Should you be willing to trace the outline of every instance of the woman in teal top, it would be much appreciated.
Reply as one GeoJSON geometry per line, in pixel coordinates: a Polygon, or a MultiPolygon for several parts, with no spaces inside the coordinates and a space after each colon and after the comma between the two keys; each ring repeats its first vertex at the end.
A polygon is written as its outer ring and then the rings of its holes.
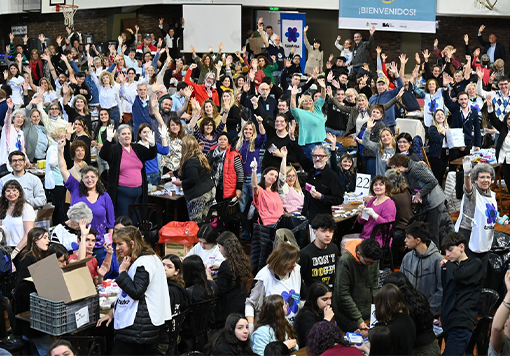
{"type": "Polygon", "coordinates": [[[301,95],[299,108],[297,108],[296,99],[298,92],[297,86],[294,86],[291,90],[291,113],[299,125],[299,135],[298,142],[307,157],[312,161],[311,152],[312,148],[325,140],[326,136],[325,122],[326,120],[321,110],[325,102],[326,93],[325,78],[317,79],[317,83],[320,87],[320,98],[314,103],[312,98],[308,95],[301,95]]]}

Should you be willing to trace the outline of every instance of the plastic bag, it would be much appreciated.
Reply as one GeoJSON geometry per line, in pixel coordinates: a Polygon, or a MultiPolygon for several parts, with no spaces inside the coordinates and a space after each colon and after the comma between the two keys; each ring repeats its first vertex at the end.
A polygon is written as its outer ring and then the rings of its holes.
{"type": "Polygon", "coordinates": [[[192,221],[184,222],[172,221],[162,227],[159,231],[159,239],[158,243],[174,243],[183,244],[198,243],[198,238],[197,236],[199,229],[198,225],[192,221]]]}

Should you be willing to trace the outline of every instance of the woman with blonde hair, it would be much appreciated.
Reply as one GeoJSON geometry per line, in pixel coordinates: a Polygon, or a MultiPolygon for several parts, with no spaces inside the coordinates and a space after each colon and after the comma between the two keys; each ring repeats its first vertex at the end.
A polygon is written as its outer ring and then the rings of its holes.
{"type": "Polygon", "coordinates": [[[106,321],[107,327],[113,319],[115,332],[115,344],[112,351],[112,355],[154,355],[160,336],[160,328],[166,321],[171,319],[171,307],[166,278],[166,273],[159,257],[144,240],[138,228],[131,226],[127,226],[116,232],[113,237],[116,247],[117,257],[119,261],[119,275],[116,280],[122,291],[118,296],[114,309],[98,321],[97,327],[106,321]]]}
{"type": "Polygon", "coordinates": [[[39,86],[36,86],[33,81],[32,76],[30,71],[27,71],[29,80],[29,84],[33,91],[39,94],[43,99],[43,104],[45,107],[49,105],[53,102],[57,102],[57,94],[52,85],[51,84],[50,80],[43,76],[39,81],[39,86]]]}
{"type": "Polygon", "coordinates": [[[241,125],[241,111],[239,103],[234,95],[232,91],[224,91],[221,97],[221,104],[220,113],[227,111],[228,115],[226,122],[226,130],[231,138],[233,139],[238,136],[238,131],[241,125]]]}
{"type": "Polygon", "coordinates": [[[284,212],[293,212],[302,210],[304,201],[304,197],[295,168],[292,166],[287,166],[287,148],[283,146],[281,150],[282,156],[282,160],[280,168],[278,183],[278,192],[282,201],[284,212]]]}
{"type": "Polygon", "coordinates": [[[179,169],[180,159],[181,161],[182,144],[182,140],[184,136],[184,129],[181,120],[177,118],[171,118],[168,122],[169,141],[168,143],[169,151],[168,155],[161,155],[161,166],[163,169],[163,173],[167,173],[169,171],[173,171],[179,169]]]}
{"type": "Polygon", "coordinates": [[[63,100],[63,105],[64,109],[68,116],[70,122],[72,123],[79,117],[85,118],[87,128],[89,132],[92,132],[92,127],[91,114],[90,114],[86,98],[83,95],[75,93],[75,95],[71,106],[68,104],[71,98],[72,90],[66,82],[62,87],[62,91],[64,95],[63,100]]]}
{"type": "Polygon", "coordinates": [[[115,83],[113,75],[107,71],[100,72],[99,79],[93,68],[93,58],[89,56],[89,62],[88,62],[91,78],[98,90],[99,94],[99,103],[101,107],[108,110],[111,118],[118,127],[120,120],[120,112],[119,108],[121,103],[119,93],[120,95],[120,84],[115,83]]]}
{"type": "Polygon", "coordinates": [[[197,140],[191,136],[183,136],[182,143],[181,159],[178,170],[173,173],[178,179],[173,184],[182,187],[187,204],[189,219],[198,223],[202,223],[207,215],[214,200],[216,191],[211,174],[211,168],[207,159],[200,148],[197,140]]]}
{"type": "Polygon", "coordinates": [[[372,151],[376,153],[376,166],[375,175],[384,175],[387,165],[387,159],[391,157],[395,154],[396,150],[396,145],[395,138],[392,132],[389,128],[384,128],[379,132],[379,136],[380,140],[378,144],[370,139],[370,135],[371,131],[376,124],[374,117],[371,117],[368,121],[366,130],[363,136],[363,145],[372,151]]]}

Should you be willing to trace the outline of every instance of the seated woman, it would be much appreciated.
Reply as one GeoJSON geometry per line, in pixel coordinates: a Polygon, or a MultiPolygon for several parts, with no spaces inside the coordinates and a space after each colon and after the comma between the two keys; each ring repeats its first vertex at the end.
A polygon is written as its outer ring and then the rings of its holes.
{"type": "Polygon", "coordinates": [[[183,264],[179,256],[172,254],[168,254],[161,259],[166,273],[172,311],[172,315],[177,314],[184,310],[189,303],[189,295],[184,287],[185,285],[183,278],[183,264]]]}
{"type": "Polygon", "coordinates": [[[68,220],[50,229],[51,235],[50,235],[52,243],[57,243],[62,244],[68,252],[76,249],[76,245],[80,231],[79,223],[83,220],[92,221],[93,217],[92,210],[83,202],[78,202],[70,207],[67,213],[68,220]]]}
{"type": "Polygon", "coordinates": [[[217,286],[210,275],[205,268],[202,260],[198,255],[193,255],[183,260],[183,277],[190,301],[191,304],[215,298],[217,294],[217,286]]]}
{"type": "Polygon", "coordinates": [[[189,257],[194,255],[198,255],[202,259],[202,263],[209,269],[218,270],[221,264],[225,259],[222,255],[217,244],[218,232],[215,227],[209,224],[203,224],[200,228],[197,234],[198,239],[199,243],[194,246],[188,253],[185,257],[185,259],[189,257]]]}
{"type": "Polygon", "coordinates": [[[34,226],[36,214],[33,208],[25,199],[24,190],[17,180],[11,179],[5,183],[2,189],[2,194],[0,198],[0,225],[6,226],[7,232],[7,245],[13,248],[11,255],[12,260],[26,246],[28,233],[34,226]]]}
{"type": "MultiPolygon", "coordinates": [[[[48,233],[45,229],[36,227],[28,231],[26,247],[20,255],[20,262],[17,269],[17,274],[15,288],[15,298],[16,302],[14,306],[14,313],[17,314],[30,310],[30,294],[36,292],[34,283],[25,279],[31,276],[28,267],[45,258],[47,253],[50,242],[48,233]]],[[[35,346],[37,350],[32,350],[32,354],[39,355],[47,355],[48,348],[53,341],[49,335],[42,332],[31,329],[29,323],[18,319],[14,327],[14,334],[20,336],[24,336],[31,340],[35,346]]]]}
{"type": "MultiPolygon", "coordinates": [[[[372,196],[365,206],[361,205],[359,210],[360,214],[357,219],[357,222],[363,225],[361,233],[358,235],[347,235],[343,237],[341,244],[342,254],[345,253],[345,244],[354,238],[369,239],[371,236],[372,231],[376,225],[394,221],[396,216],[396,209],[395,204],[391,198],[392,185],[388,178],[378,175],[373,178],[371,182],[369,191],[372,196]]],[[[382,247],[383,243],[381,233],[376,235],[376,239],[382,247]]]]}
{"type": "Polygon", "coordinates": [[[280,295],[276,294],[265,296],[258,319],[256,323],[254,331],[251,336],[251,341],[253,352],[258,355],[263,355],[267,344],[274,341],[280,341],[287,345],[288,349],[293,350],[297,350],[298,346],[295,334],[290,324],[285,315],[285,311],[287,308],[284,298],[280,295]]]}
{"type": "Polygon", "coordinates": [[[502,303],[497,310],[493,318],[490,341],[488,354],[492,356],[495,355],[510,355],[510,271],[507,271],[504,278],[507,291],[502,303]]]}
{"type": "Polygon", "coordinates": [[[242,314],[234,313],[228,316],[221,331],[214,337],[206,347],[206,355],[224,355],[241,356],[254,355],[250,345],[250,336],[247,319],[242,314]]]}
{"type": "Polygon", "coordinates": [[[363,352],[357,349],[355,345],[351,346],[349,344],[343,336],[341,330],[334,324],[326,320],[327,321],[321,321],[314,324],[309,333],[307,347],[309,356],[335,356],[339,355],[360,356],[364,356],[363,352]]]}
{"type": "Polygon", "coordinates": [[[68,259],[70,255],[68,250],[65,247],[65,246],[59,243],[52,242],[49,247],[48,250],[48,256],[54,254],[56,255],[59,265],[60,268],[66,267],[68,263],[68,259]]]}
{"type": "Polygon", "coordinates": [[[334,321],[335,315],[331,306],[332,291],[327,285],[321,282],[315,282],[310,286],[305,304],[298,313],[294,324],[294,328],[297,332],[298,342],[301,348],[307,346],[307,339],[311,329],[315,324],[325,320],[329,322],[334,321]]]}
{"type": "Polygon", "coordinates": [[[259,271],[255,277],[255,284],[252,288],[249,296],[246,300],[245,307],[245,314],[250,323],[252,329],[256,314],[260,311],[264,298],[272,294],[280,295],[284,297],[287,305],[285,316],[292,324],[300,307],[300,295],[302,288],[302,283],[300,267],[297,263],[299,259],[299,249],[287,243],[280,243],[269,256],[267,260],[267,265],[259,271]]]}
{"type": "Polygon", "coordinates": [[[244,177],[244,173],[241,156],[231,145],[231,139],[226,132],[221,132],[218,137],[218,144],[212,147],[208,155],[208,161],[211,168],[213,178],[216,188],[216,202],[218,203],[225,200],[231,199],[234,197],[240,198],[241,196],[244,177]]]}
{"type": "Polygon", "coordinates": [[[414,322],[416,327],[416,340],[413,346],[413,355],[431,355],[439,356],[441,351],[435,336],[433,328],[433,323],[434,319],[427,298],[419,291],[415,288],[407,278],[404,273],[398,271],[390,274],[384,279],[384,285],[389,284],[395,284],[404,296],[405,302],[409,311],[409,315],[414,322]]]}
{"type": "Polygon", "coordinates": [[[244,313],[245,300],[248,295],[248,288],[251,286],[252,278],[250,262],[241,245],[237,236],[229,231],[224,231],[218,238],[218,244],[220,251],[225,259],[221,264],[217,275],[218,297],[216,321],[222,323],[226,320],[228,315],[232,313],[244,313]]]}
{"type": "Polygon", "coordinates": [[[288,151],[286,147],[282,147],[281,150],[282,158],[278,180],[278,190],[282,203],[284,211],[289,212],[302,211],[304,200],[304,195],[300,185],[296,170],[293,166],[287,166],[287,161],[288,151]]]}
{"type": "Polygon", "coordinates": [[[396,148],[396,153],[398,153],[403,154],[409,156],[410,159],[417,162],[421,161],[421,159],[418,154],[417,155],[414,151],[413,144],[413,139],[411,135],[406,132],[402,132],[397,136],[396,141],[397,145],[396,148]]]}
{"type": "Polygon", "coordinates": [[[376,326],[380,324],[386,326],[397,336],[396,355],[409,355],[413,354],[413,348],[416,338],[416,327],[414,321],[409,315],[409,311],[402,293],[395,284],[386,284],[377,292],[374,299],[375,307],[375,315],[378,322],[376,326]]]}
{"type": "Polygon", "coordinates": [[[255,157],[250,166],[252,169],[252,178],[251,182],[253,190],[253,198],[254,204],[257,209],[263,224],[263,225],[270,226],[276,224],[276,223],[283,213],[283,206],[277,190],[278,182],[278,170],[274,167],[267,167],[262,173],[260,183],[257,183],[257,167],[258,165],[255,157]]]}

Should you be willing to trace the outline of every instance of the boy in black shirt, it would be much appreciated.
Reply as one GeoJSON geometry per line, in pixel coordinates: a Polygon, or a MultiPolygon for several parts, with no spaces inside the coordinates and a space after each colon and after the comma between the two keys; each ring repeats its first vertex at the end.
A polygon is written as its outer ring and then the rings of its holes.
{"type": "Polygon", "coordinates": [[[446,251],[447,260],[441,260],[442,273],[443,295],[441,311],[441,321],[445,337],[445,349],[443,355],[464,355],[466,347],[468,346],[477,318],[477,307],[482,287],[483,272],[481,259],[475,258],[468,258],[465,251],[466,247],[466,242],[463,234],[452,232],[445,237],[442,242],[442,249],[446,251]]]}
{"type": "Polygon", "coordinates": [[[313,220],[311,226],[315,235],[315,240],[311,242],[308,246],[301,250],[299,263],[301,267],[301,275],[306,286],[310,287],[312,283],[320,281],[326,284],[331,288],[333,288],[335,277],[336,260],[338,255],[338,248],[335,244],[331,244],[336,224],[331,214],[317,214],[313,220]]]}

